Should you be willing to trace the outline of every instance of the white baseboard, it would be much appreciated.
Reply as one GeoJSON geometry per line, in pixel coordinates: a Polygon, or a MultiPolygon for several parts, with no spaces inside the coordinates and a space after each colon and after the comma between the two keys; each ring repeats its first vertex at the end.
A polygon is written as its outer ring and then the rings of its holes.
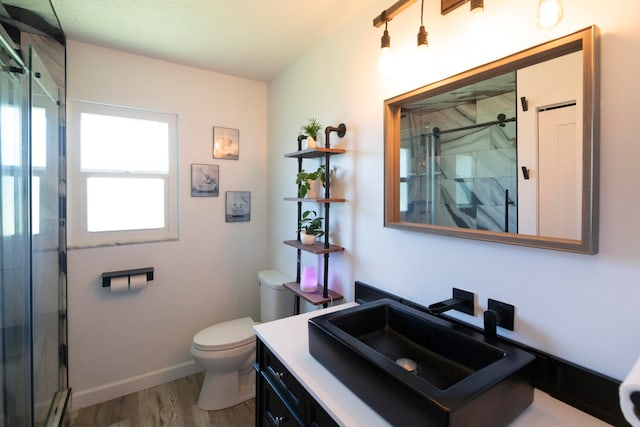
{"type": "Polygon", "coordinates": [[[83,390],[72,389],[72,398],[71,411],[103,402],[148,388],[188,376],[196,373],[202,370],[192,361],[182,363],[122,380],[83,390]]]}

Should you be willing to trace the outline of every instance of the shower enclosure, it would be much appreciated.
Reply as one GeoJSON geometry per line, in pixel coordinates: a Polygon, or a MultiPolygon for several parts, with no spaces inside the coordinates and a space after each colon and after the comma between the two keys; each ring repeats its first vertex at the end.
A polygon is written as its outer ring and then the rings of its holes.
{"type": "Polygon", "coordinates": [[[0,427],[51,426],[61,424],[69,394],[67,386],[66,345],[66,263],[64,184],[65,180],[63,110],[63,92],[50,74],[33,46],[18,45],[4,28],[0,27],[0,65],[0,159],[1,175],[0,196],[2,215],[0,223],[1,244],[0,251],[0,427]]]}
{"type": "Polygon", "coordinates": [[[517,192],[516,72],[509,72],[459,89],[408,103],[402,107],[400,119],[400,210],[403,222],[500,232],[518,233],[517,214],[518,201],[517,192]]]}

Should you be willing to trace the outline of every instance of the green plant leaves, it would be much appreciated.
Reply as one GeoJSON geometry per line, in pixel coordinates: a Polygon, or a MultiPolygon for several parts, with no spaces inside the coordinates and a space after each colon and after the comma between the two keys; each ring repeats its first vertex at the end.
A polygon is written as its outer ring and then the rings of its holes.
{"type": "Polygon", "coordinates": [[[308,235],[322,236],[325,234],[323,228],[323,217],[317,216],[317,212],[308,210],[303,212],[301,219],[298,225],[298,231],[306,233],[308,235]]]}
{"type": "Polygon", "coordinates": [[[310,185],[309,181],[320,179],[324,187],[325,184],[326,174],[326,166],[322,163],[315,171],[311,172],[306,172],[305,170],[301,170],[296,177],[296,183],[299,187],[299,197],[304,198],[310,189],[310,185]]]}

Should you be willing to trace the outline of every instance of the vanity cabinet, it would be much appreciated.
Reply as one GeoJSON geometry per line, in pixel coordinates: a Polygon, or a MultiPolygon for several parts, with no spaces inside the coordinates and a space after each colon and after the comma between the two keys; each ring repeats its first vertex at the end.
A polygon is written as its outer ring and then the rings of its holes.
{"type": "Polygon", "coordinates": [[[337,127],[327,127],[325,131],[325,147],[316,147],[302,150],[300,137],[298,141],[298,151],[284,155],[288,158],[294,158],[298,160],[298,172],[302,172],[303,159],[319,159],[325,164],[325,178],[324,197],[314,198],[286,197],[285,201],[293,201],[297,203],[297,222],[302,219],[302,203],[316,203],[324,206],[324,235],[322,243],[317,241],[310,245],[301,243],[299,232],[296,240],[286,240],[284,243],[297,249],[297,258],[296,281],[283,284],[286,288],[295,294],[295,315],[300,313],[300,297],[313,305],[322,305],[326,307],[330,303],[343,299],[342,295],[329,289],[328,282],[329,257],[331,253],[344,251],[343,247],[329,243],[330,225],[329,218],[331,204],[346,202],[341,198],[332,198],[330,194],[330,160],[332,156],[343,154],[346,150],[329,147],[329,140],[331,132],[337,132],[339,137],[345,136],[346,128],[345,124],[341,124],[337,127]],[[315,292],[302,291],[300,287],[301,277],[301,255],[303,251],[308,253],[324,256],[323,265],[324,269],[323,282],[315,292]]]}
{"type": "Polygon", "coordinates": [[[338,425],[324,409],[315,401],[274,354],[258,338],[257,342],[256,369],[256,427],[266,426],[271,427],[297,426],[330,427],[338,425]]]}

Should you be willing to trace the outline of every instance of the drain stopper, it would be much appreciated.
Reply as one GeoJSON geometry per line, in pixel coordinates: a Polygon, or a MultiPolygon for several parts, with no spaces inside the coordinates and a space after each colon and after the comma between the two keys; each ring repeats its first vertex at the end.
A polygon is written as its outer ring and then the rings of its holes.
{"type": "Polygon", "coordinates": [[[400,358],[396,360],[396,364],[400,366],[406,370],[415,374],[417,370],[417,366],[416,362],[408,358],[400,358]]]}

